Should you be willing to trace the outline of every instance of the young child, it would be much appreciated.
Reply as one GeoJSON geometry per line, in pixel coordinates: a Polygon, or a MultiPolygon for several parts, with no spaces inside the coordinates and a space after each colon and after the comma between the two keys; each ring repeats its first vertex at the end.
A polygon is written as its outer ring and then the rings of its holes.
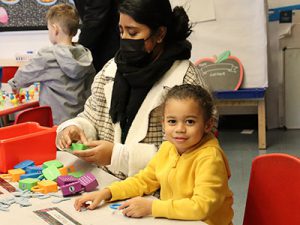
{"type": "Polygon", "coordinates": [[[90,87],[95,74],[95,70],[93,66],[91,52],[81,45],[72,43],[72,38],[76,35],[79,25],[79,17],[75,8],[67,4],[59,4],[50,8],[46,15],[47,21],[49,41],[54,45],[41,49],[38,53],[29,63],[18,69],[14,77],[8,82],[15,91],[23,87],[27,87],[36,82],[40,82],[40,88],[39,99],[40,105],[49,105],[52,109],[54,124],[59,124],[68,119],[75,117],[79,112],[83,111],[83,107],[86,100],[90,94],[90,87]]]}
{"type": "Polygon", "coordinates": [[[127,217],[141,217],[149,215],[156,217],[164,217],[172,219],[189,220],[201,220],[210,225],[232,225],[233,209],[232,211],[233,195],[228,186],[228,180],[230,173],[228,162],[224,153],[219,145],[218,141],[211,132],[213,124],[212,114],[213,106],[213,101],[209,93],[203,87],[187,84],[173,87],[168,93],[163,104],[163,125],[167,141],[163,142],[158,152],[149,163],[145,169],[141,170],[138,174],[123,181],[113,183],[112,185],[102,190],[84,195],[76,200],[74,206],[77,211],[88,202],[92,203],[86,208],[94,209],[100,204],[102,200],[111,201],[132,198],[122,203],[119,208],[127,217]],[[136,197],[150,194],[160,189],[160,199],[136,197]]]}

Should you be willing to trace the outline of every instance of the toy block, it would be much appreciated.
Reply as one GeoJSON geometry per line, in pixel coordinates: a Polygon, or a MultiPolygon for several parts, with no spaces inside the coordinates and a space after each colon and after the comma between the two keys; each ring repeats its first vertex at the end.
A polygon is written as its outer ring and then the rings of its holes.
{"type": "Polygon", "coordinates": [[[68,175],[70,175],[74,177],[79,178],[85,174],[81,171],[76,171],[74,172],[68,173],[68,175]]]}
{"type": "Polygon", "coordinates": [[[42,174],[42,170],[44,169],[40,166],[30,166],[26,167],[26,173],[37,173],[42,174]]]}
{"type": "Polygon", "coordinates": [[[49,180],[42,180],[37,183],[37,186],[32,187],[31,190],[33,192],[39,192],[45,194],[52,192],[56,192],[58,191],[58,187],[56,182],[49,180]]]}
{"type": "Polygon", "coordinates": [[[36,186],[39,181],[38,179],[30,178],[25,178],[27,179],[23,179],[19,181],[19,188],[22,190],[29,190],[29,192],[32,188],[32,187],[36,186]]]}
{"type": "Polygon", "coordinates": [[[63,167],[58,169],[61,175],[68,175],[68,168],[67,167],[63,167]]]}
{"type": "Polygon", "coordinates": [[[25,173],[27,174],[23,174],[20,176],[20,180],[28,178],[37,178],[42,174],[40,173],[25,173]]]}
{"type": "Polygon", "coordinates": [[[93,191],[98,185],[98,183],[95,177],[92,173],[89,172],[79,178],[79,180],[80,184],[81,184],[86,192],[93,191]]]}
{"type": "Polygon", "coordinates": [[[56,160],[49,160],[51,161],[44,162],[42,166],[44,170],[46,168],[47,168],[51,166],[55,166],[57,168],[62,168],[63,166],[63,165],[60,161],[56,160]]]}
{"type": "Polygon", "coordinates": [[[65,185],[69,183],[73,183],[79,180],[77,179],[79,178],[76,178],[70,175],[63,175],[65,176],[60,176],[58,177],[56,183],[57,181],[58,186],[60,186],[65,185]]]}
{"type": "Polygon", "coordinates": [[[79,181],[77,181],[75,182],[66,184],[61,186],[60,188],[64,197],[67,196],[73,195],[78,193],[82,191],[82,187],[79,181]]]}
{"type": "Polygon", "coordinates": [[[61,175],[57,167],[53,165],[50,166],[42,170],[42,173],[45,178],[45,179],[49,180],[54,181],[58,178],[57,177],[61,176],[61,175]]]}
{"type": "Polygon", "coordinates": [[[10,169],[12,170],[8,170],[8,174],[4,174],[0,175],[0,177],[6,180],[13,181],[11,182],[16,182],[20,180],[20,176],[23,174],[25,174],[25,171],[22,169],[10,169]]]}
{"type": "Polygon", "coordinates": [[[80,143],[72,143],[71,147],[70,148],[72,151],[77,150],[85,150],[89,148],[85,145],[80,143]]]}
{"type": "Polygon", "coordinates": [[[26,168],[30,166],[34,166],[35,165],[33,161],[31,160],[27,160],[23,161],[14,166],[14,169],[21,169],[26,170],[26,168]]]}

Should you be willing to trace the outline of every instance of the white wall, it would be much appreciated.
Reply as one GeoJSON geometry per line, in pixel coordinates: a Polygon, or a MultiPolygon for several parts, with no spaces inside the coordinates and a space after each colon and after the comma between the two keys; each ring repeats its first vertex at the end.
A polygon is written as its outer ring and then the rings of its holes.
{"type": "MultiPolygon", "coordinates": [[[[213,2],[215,20],[203,20],[195,24],[193,33],[190,38],[193,46],[192,55],[192,60],[194,63],[197,59],[221,54],[224,50],[230,50],[232,54],[240,59],[244,67],[245,75],[242,87],[247,88],[264,87],[268,87],[267,54],[267,37],[266,4],[264,0],[211,0],[208,2],[213,2]]],[[[211,5],[206,3],[209,0],[171,0],[173,5],[178,4],[182,5],[187,11],[189,15],[197,9],[211,10],[211,5]]],[[[198,19],[201,20],[201,14],[198,19]]]]}
{"type": "Polygon", "coordinates": [[[48,39],[48,35],[47,30],[43,30],[45,31],[31,31],[9,32],[0,32],[0,65],[1,63],[1,59],[15,59],[15,54],[18,53],[25,53],[28,51],[32,51],[36,52],[38,50],[42,47],[49,45],[50,45],[50,43],[48,39]]]}

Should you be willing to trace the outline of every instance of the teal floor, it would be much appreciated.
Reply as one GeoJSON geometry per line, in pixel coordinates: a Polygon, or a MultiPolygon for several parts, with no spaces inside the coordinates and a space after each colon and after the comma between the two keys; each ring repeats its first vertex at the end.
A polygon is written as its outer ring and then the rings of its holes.
{"type": "Polygon", "coordinates": [[[234,209],[235,215],[233,219],[234,225],[242,225],[246,200],[248,186],[252,159],[260,154],[279,153],[285,153],[300,156],[300,130],[285,130],[283,129],[267,130],[267,143],[268,147],[267,150],[258,150],[257,139],[257,129],[254,129],[254,134],[241,134],[242,129],[238,128],[231,129],[225,128],[220,128],[219,133],[219,140],[229,160],[232,174],[230,181],[230,186],[234,194],[234,209]]]}

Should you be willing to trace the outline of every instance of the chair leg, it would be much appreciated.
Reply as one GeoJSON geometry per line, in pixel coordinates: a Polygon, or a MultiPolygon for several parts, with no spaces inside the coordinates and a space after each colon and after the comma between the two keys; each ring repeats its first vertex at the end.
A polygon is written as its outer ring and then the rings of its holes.
{"type": "Polygon", "coordinates": [[[1,123],[1,127],[8,126],[9,124],[9,116],[7,115],[3,116],[1,116],[1,121],[0,119],[1,123]]]}

